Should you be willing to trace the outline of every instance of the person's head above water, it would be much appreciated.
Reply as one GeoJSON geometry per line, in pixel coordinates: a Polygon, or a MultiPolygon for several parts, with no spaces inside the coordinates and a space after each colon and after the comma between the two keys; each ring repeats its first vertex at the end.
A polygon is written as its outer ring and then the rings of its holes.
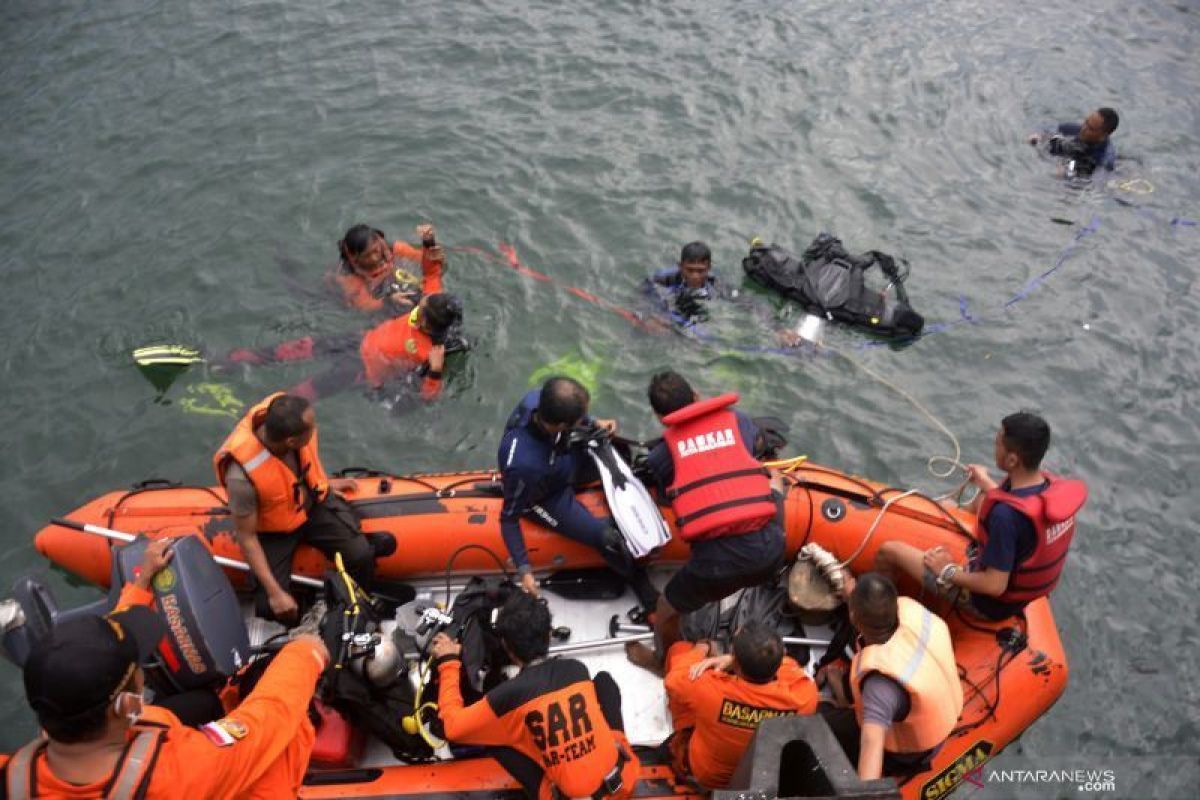
{"type": "Polygon", "coordinates": [[[457,296],[447,293],[434,293],[423,297],[418,307],[417,315],[419,328],[429,335],[435,344],[444,344],[449,330],[462,322],[463,308],[461,301],[457,296]]]}
{"type": "Polygon", "coordinates": [[[655,413],[660,419],[697,401],[697,395],[688,382],[678,373],[669,370],[655,374],[651,379],[648,390],[648,396],[651,406],[655,413]]]}
{"type": "Polygon", "coordinates": [[[587,413],[590,401],[590,396],[586,388],[576,380],[563,376],[556,376],[548,379],[542,386],[536,416],[541,425],[548,433],[561,433],[577,425],[587,413]]]}
{"type": "Polygon", "coordinates": [[[684,245],[681,251],[679,263],[680,276],[685,287],[695,289],[704,287],[711,272],[712,264],[711,252],[708,246],[702,242],[696,241],[684,245]]]}
{"type": "Polygon", "coordinates": [[[1103,142],[1116,130],[1119,124],[1119,115],[1114,109],[1107,107],[1101,107],[1090,113],[1085,119],[1078,134],[1080,139],[1085,142],[1103,142]]]}
{"type": "Polygon", "coordinates": [[[383,231],[364,224],[356,224],[346,231],[345,235],[338,243],[339,254],[346,265],[357,274],[372,277],[383,273],[392,264],[392,252],[383,231]]]}

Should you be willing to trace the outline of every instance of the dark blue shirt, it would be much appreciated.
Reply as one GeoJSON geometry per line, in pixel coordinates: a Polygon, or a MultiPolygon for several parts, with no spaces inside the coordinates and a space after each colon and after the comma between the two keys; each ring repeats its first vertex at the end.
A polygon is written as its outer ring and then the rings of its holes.
{"type": "Polygon", "coordinates": [[[1082,152],[1084,159],[1076,158],[1078,174],[1088,174],[1095,168],[1103,168],[1111,172],[1115,167],[1116,152],[1110,136],[1102,142],[1086,143],[1078,138],[1082,127],[1079,123],[1060,123],[1057,127],[1058,134],[1069,139],[1068,148],[1061,145],[1056,148],[1052,139],[1050,153],[1070,158],[1073,152],[1082,152]],[[1091,163],[1079,163],[1085,161],[1091,163]]]}
{"type": "MultiPolygon", "coordinates": [[[[983,552],[969,565],[970,571],[976,572],[992,568],[1011,574],[1019,564],[1028,559],[1036,549],[1037,537],[1033,523],[1023,514],[1005,503],[996,503],[982,522],[988,536],[983,552]]],[[[971,593],[971,604],[983,615],[991,619],[1003,619],[1018,613],[1027,603],[1006,603],[992,597],[971,593]]],[[[1029,497],[1044,491],[1050,483],[1044,482],[1039,485],[1011,491],[1014,496],[1029,497]]],[[[1001,488],[1009,492],[1007,480],[1001,488]]]]}
{"type": "MultiPolygon", "coordinates": [[[[528,556],[523,536],[520,531],[519,519],[540,502],[566,489],[572,489],[579,456],[567,446],[567,433],[557,437],[548,436],[532,418],[538,406],[540,390],[534,389],[525,394],[508,419],[498,452],[504,500],[500,519],[501,533],[517,568],[528,566],[528,556]]],[[[585,424],[591,420],[584,417],[585,424]]]]}

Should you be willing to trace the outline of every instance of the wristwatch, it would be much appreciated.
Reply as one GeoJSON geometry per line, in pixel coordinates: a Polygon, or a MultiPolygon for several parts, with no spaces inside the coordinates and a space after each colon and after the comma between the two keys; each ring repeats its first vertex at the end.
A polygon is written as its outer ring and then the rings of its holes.
{"type": "Polygon", "coordinates": [[[952,563],[944,566],[940,572],[936,581],[938,585],[944,588],[948,588],[952,585],[951,582],[954,576],[959,570],[959,566],[952,563]]]}

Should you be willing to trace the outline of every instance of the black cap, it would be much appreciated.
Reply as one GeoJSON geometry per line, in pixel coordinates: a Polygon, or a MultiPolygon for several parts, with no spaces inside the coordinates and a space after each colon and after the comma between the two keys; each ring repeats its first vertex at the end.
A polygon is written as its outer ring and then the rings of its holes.
{"type": "Polygon", "coordinates": [[[65,621],[55,626],[46,637],[35,645],[24,667],[24,682],[28,701],[35,711],[63,719],[84,714],[112,701],[120,689],[127,684],[136,666],[147,661],[167,631],[165,624],[153,610],[144,606],[135,606],[104,617],[89,615],[65,621]]]}

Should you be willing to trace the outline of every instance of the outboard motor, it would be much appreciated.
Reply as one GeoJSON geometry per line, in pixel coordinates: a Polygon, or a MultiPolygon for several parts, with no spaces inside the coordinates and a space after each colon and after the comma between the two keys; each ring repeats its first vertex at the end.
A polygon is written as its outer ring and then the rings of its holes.
{"type": "MultiPolygon", "coordinates": [[[[152,676],[162,678],[173,691],[186,691],[222,683],[248,662],[251,653],[248,634],[234,589],[199,537],[187,536],[174,541],[172,560],[153,579],[156,608],[168,627],[168,634],[158,646],[152,676]]],[[[114,552],[112,585],[115,593],[127,582],[133,580],[150,539],[140,538],[133,543],[114,552]]]]}
{"type": "Polygon", "coordinates": [[[22,669],[34,645],[49,633],[52,627],[59,622],[82,615],[102,615],[109,610],[110,602],[106,597],[73,609],[60,610],[51,590],[38,578],[26,576],[19,579],[13,586],[10,597],[0,602],[0,631],[3,635],[1,647],[4,657],[22,669]]]}
{"type": "MultiPolygon", "coordinates": [[[[154,578],[155,605],[169,631],[157,648],[155,663],[146,666],[154,688],[171,693],[220,684],[250,660],[248,635],[232,585],[198,536],[187,536],[174,541],[174,558],[154,578]]],[[[14,585],[11,598],[0,603],[0,626],[4,656],[21,668],[34,645],[62,620],[86,614],[101,616],[113,607],[124,584],[134,578],[150,539],[140,538],[134,543],[114,550],[110,596],[73,609],[60,610],[49,588],[36,578],[24,577],[14,585]]]]}

